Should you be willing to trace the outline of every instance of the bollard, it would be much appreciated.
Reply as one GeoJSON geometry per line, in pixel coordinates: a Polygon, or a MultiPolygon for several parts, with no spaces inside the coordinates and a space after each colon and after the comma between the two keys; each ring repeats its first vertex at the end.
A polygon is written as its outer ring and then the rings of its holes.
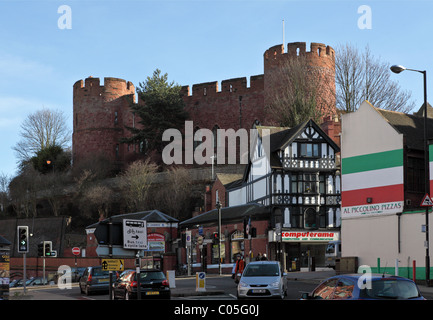
{"type": "Polygon", "coordinates": [[[413,260],[413,281],[416,282],[416,262],[417,261],[413,260]]]}
{"type": "Polygon", "coordinates": [[[397,259],[395,259],[395,276],[398,276],[399,274],[399,260],[397,259]]]}
{"type": "Polygon", "coordinates": [[[206,291],[205,282],[206,278],[206,274],[203,272],[196,272],[196,290],[197,292],[202,291],[206,291]]]}
{"type": "Polygon", "coordinates": [[[169,288],[176,288],[175,281],[175,271],[173,270],[167,270],[167,277],[169,284],[169,288]]]}

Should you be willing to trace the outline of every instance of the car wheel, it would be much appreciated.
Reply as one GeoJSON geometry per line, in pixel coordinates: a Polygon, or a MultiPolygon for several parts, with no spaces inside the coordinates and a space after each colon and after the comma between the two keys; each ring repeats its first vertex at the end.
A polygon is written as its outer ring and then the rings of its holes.
{"type": "Polygon", "coordinates": [[[86,286],[85,289],[85,295],[88,296],[89,296],[91,292],[90,291],[88,286],[86,286]]]}

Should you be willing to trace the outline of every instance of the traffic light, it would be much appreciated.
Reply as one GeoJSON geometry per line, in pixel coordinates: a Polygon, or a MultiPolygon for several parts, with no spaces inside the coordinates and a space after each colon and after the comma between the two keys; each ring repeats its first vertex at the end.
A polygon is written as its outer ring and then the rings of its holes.
{"type": "Polygon", "coordinates": [[[254,227],[252,227],[251,230],[251,237],[254,238],[257,236],[257,229],[254,227]]]}
{"type": "Polygon", "coordinates": [[[38,256],[43,257],[44,255],[44,243],[42,242],[38,244],[38,256]]]}
{"type": "Polygon", "coordinates": [[[18,253],[28,253],[29,251],[29,241],[28,226],[19,226],[17,227],[18,241],[18,253]]]}
{"type": "Polygon", "coordinates": [[[52,256],[52,241],[44,241],[43,244],[44,249],[43,252],[43,256],[48,257],[52,256]]]}
{"type": "Polygon", "coordinates": [[[218,232],[214,232],[212,235],[212,241],[214,244],[218,244],[219,237],[218,232]]]}

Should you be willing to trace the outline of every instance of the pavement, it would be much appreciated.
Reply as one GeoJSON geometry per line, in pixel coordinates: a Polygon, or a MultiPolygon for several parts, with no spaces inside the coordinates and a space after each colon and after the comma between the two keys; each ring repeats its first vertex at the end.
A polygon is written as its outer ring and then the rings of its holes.
{"type": "MultiPolygon", "coordinates": [[[[39,287],[33,288],[27,288],[27,295],[22,295],[22,288],[14,288],[10,290],[10,300],[75,300],[77,299],[65,295],[53,294],[43,289],[54,288],[58,287],[54,285],[52,286],[44,286],[44,288],[39,287]]],[[[287,273],[287,279],[291,281],[300,281],[320,284],[321,281],[337,274],[334,270],[325,270],[323,271],[307,272],[309,271],[291,272],[287,273]]],[[[171,288],[171,295],[174,297],[199,296],[219,295],[224,294],[225,291],[214,288],[215,287],[208,288],[204,291],[197,291],[195,287],[171,288]]],[[[433,286],[428,286],[422,282],[418,282],[417,284],[421,293],[426,293],[433,294],[433,286]]],[[[215,275],[207,275],[207,277],[212,277],[215,275]]],[[[192,276],[188,278],[196,278],[192,276]]],[[[71,285],[77,285],[76,283],[71,285]]]]}

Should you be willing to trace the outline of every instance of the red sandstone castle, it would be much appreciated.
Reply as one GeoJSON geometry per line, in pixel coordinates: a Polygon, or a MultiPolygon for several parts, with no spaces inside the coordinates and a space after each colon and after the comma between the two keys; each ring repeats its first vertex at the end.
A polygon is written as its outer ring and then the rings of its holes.
{"type": "MultiPolygon", "coordinates": [[[[283,45],[274,46],[264,52],[264,74],[249,77],[251,86],[247,87],[247,77],[223,80],[220,89],[217,81],[192,85],[192,93],[189,86],[183,86],[182,91],[188,112],[195,128],[220,129],[228,129],[251,128],[254,123],[268,124],[273,119],[268,119],[265,108],[268,103],[266,94],[269,89],[271,79],[284,61],[295,59],[299,56],[305,57],[309,66],[318,70],[320,75],[327,78],[326,85],[330,87],[325,91],[330,93],[334,102],[324,110],[326,117],[322,127],[327,134],[338,143],[339,124],[334,122],[334,117],[336,113],[335,104],[335,53],[332,47],[317,43],[311,43],[310,51],[306,51],[306,44],[302,42],[288,43],[286,53],[283,45]]],[[[77,81],[73,87],[73,157],[74,165],[85,160],[90,160],[94,157],[100,155],[104,157],[113,164],[116,169],[121,169],[139,156],[140,150],[144,146],[120,144],[119,139],[129,135],[129,131],[125,129],[125,125],[132,127],[138,124],[138,120],[130,109],[130,103],[135,101],[135,87],[131,82],[116,78],[104,78],[104,83],[102,87],[99,78],[88,78],[77,81]]]]}

